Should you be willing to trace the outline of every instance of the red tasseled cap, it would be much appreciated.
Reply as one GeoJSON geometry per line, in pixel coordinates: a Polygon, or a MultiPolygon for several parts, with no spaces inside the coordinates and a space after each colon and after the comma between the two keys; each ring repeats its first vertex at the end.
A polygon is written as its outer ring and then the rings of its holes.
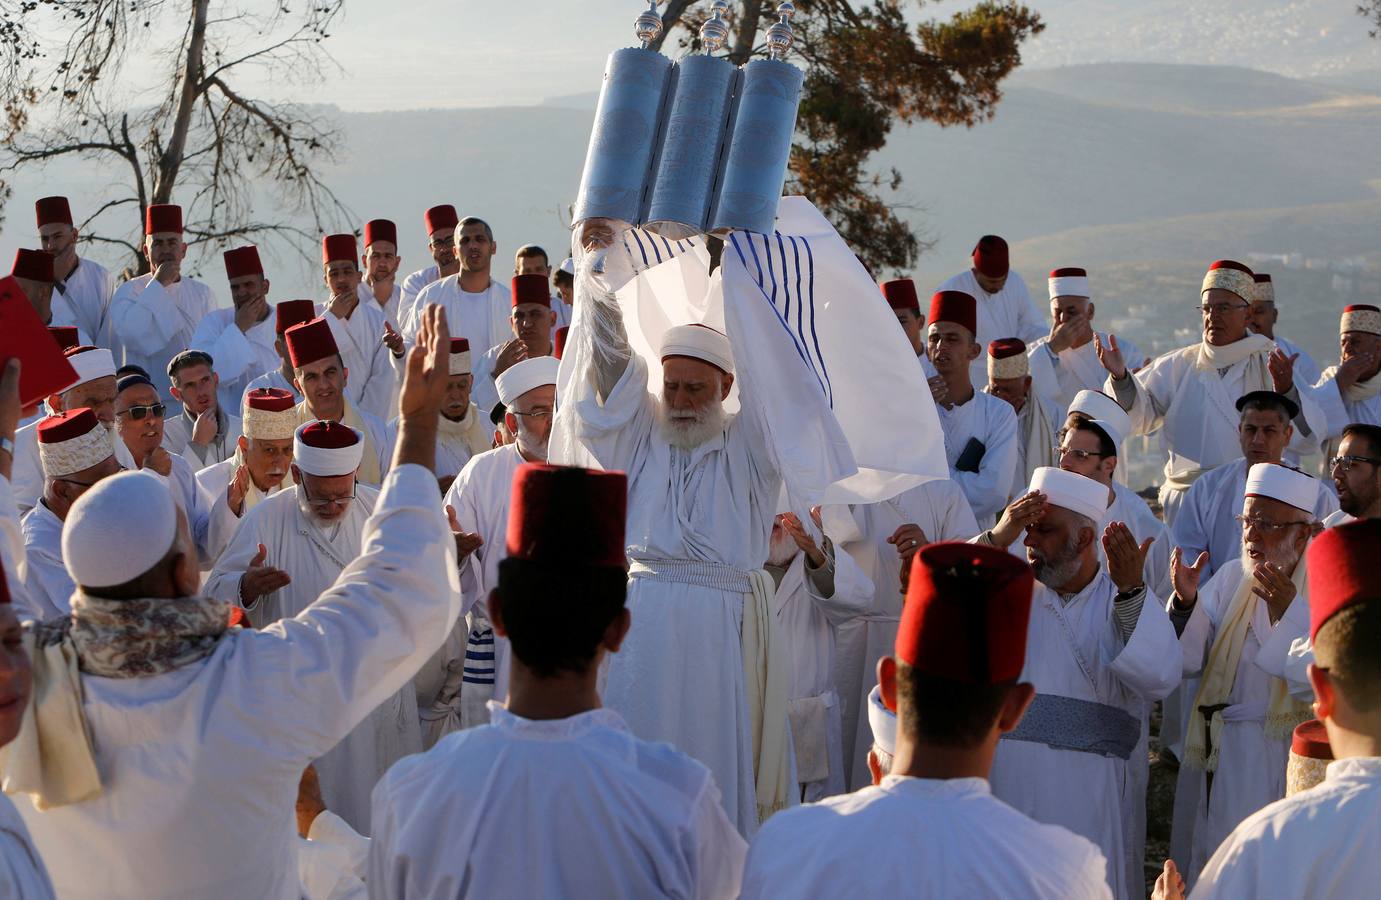
{"type": "Polygon", "coordinates": [[[928,323],[932,326],[940,322],[950,322],[965,327],[972,335],[976,335],[976,299],[965,292],[948,290],[936,293],[932,296],[928,319],[928,323]]]}
{"type": "Polygon", "coordinates": [[[598,471],[579,468],[527,463],[517,469],[513,478],[506,538],[507,556],[541,563],[626,568],[625,537],[627,482],[624,472],[598,471]]]}
{"type": "Polygon", "coordinates": [[[454,228],[459,224],[459,217],[454,205],[445,204],[432,207],[425,212],[424,217],[425,226],[428,236],[441,229],[454,228]]]}
{"type": "Polygon", "coordinates": [[[357,262],[357,248],[355,236],[351,234],[333,234],[324,237],[322,243],[322,259],[323,265],[339,261],[357,262]]]}
{"type": "Polygon", "coordinates": [[[914,282],[910,279],[898,279],[885,282],[880,285],[881,292],[891,308],[895,310],[911,310],[920,316],[920,305],[914,282]]]}
{"type": "Polygon", "coordinates": [[[57,343],[60,349],[64,351],[78,347],[80,343],[78,328],[74,326],[49,326],[48,331],[57,343]]]}
{"type": "Polygon", "coordinates": [[[1360,311],[1381,312],[1381,309],[1376,306],[1364,304],[1355,304],[1346,306],[1345,305],[1344,312],[1356,312],[1360,311]]]}
{"type": "Polygon", "coordinates": [[[69,225],[73,225],[74,223],[68,198],[60,196],[40,198],[35,205],[36,211],[37,227],[41,228],[47,225],[57,223],[69,225]]]}
{"type": "Polygon", "coordinates": [[[281,335],[293,326],[312,320],[316,315],[314,301],[304,299],[278,302],[275,307],[275,333],[281,335]]]}
{"type": "Polygon", "coordinates": [[[183,230],[183,223],[182,210],[180,206],[171,204],[152,204],[146,208],[146,222],[145,226],[146,236],[161,233],[176,233],[181,234],[183,230]]]}
{"type": "Polygon", "coordinates": [[[557,329],[554,338],[554,349],[553,356],[558,359],[562,358],[566,344],[569,331],[569,326],[563,326],[557,329]]]}
{"type": "Polygon", "coordinates": [[[995,235],[985,235],[979,240],[972,253],[974,268],[987,277],[998,278],[1006,276],[1010,269],[1008,243],[1002,238],[995,235]]]}
{"type": "Polygon", "coordinates": [[[1210,265],[1209,271],[1224,269],[1230,269],[1242,272],[1248,275],[1255,276],[1250,268],[1244,264],[1233,260],[1217,260],[1210,265]]]}
{"type": "Polygon", "coordinates": [[[341,423],[318,420],[300,429],[298,435],[304,445],[320,449],[341,449],[353,446],[359,442],[359,436],[354,429],[341,423]]]}
{"type": "Polygon", "coordinates": [[[256,246],[250,245],[227,250],[223,255],[227,278],[231,280],[252,275],[263,275],[264,271],[256,246]]]}
{"type": "Polygon", "coordinates": [[[1364,601],[1381,601],[1381,568],[1375,566],[1375,561],[1381,553],[1381,519],[1363,519],[1325,529],[1311,541],[1306,552],[1311,641],[1317,637],[1318,630],[1332,617],[1349,606],[1364,601]]]}
{"type": "Polygon", "coordinates": [[[1302,758],[1326,761],[1330,761],[1334,759],[1325,724],[1315,718],[1297,725],[1292,736],[1291,753],[1302,758]]]}
{"type": "Polygon", "coordinates": [[[1087,272],[1084,268],[1074,267],[1064,267],[1052,270],[1048,277],[1053,278],[1087,277],[1087,272]]]}
{"type": "Polygon", "coordinates": [[[54,279],[54,260],[52,254],[45,251],[20,248],[17,251],[11,274],[15,277],[33,281],[51,283],[54,279]]]}
{"type": "Polygon", "coordinates": [[[295,368],[299,368],[322,359],[339,354],[338,348],[328,323],[323,318],[315,318],[309,321],[294,326],[286,330],[283,335],[288,351],[291,364],[295,368]]]}
{"type": "Polygon", "coordinates": [[[514,308],[522,304],[538,304],[550,309],[551,297],[546,277],[538,274],[515,275],[511,282],[511,301],[514,308]]]}
{"type": "Polygon", "coordinates": [[[1030,567],[1002,549],[959,542],[945,542],[924,546],[914,558],[895,646],[896,658],[926,674],[964,683],[994,684],[1015,682],[1023,670],[1034,577],[1030,567]]]}
{"type": "Polygon", "coordinates": [[[293,408],[296,404],[294,397],[290,392],[275,388],[257,388],[248,392],[245,396],[245,404],[247,408],[270,412],[283,412],[293,408]]]}
{"type": "Polygon", "coordinates": [[[38,442],[44,444],[59,443],[86,435],[98,427],[103,427],[91,408],[82,407],[41,419],[36,429],[38,442]]]}
{"type": "Polygon", "coordinates": [[[366,248],[376,241],[385,241],[397,245],[397,231],[395,223],[386,219],[376,219],[366,222],[363,232],[363,242],[366,248]]]}
{"type": "Polygon", "coordinates": [[[995,359],[1002,359],[1025,354],[1028,350],[1022,340],[1015,338],[1004,338],[990,342],[988,349],[988,354],[995,359]]]}

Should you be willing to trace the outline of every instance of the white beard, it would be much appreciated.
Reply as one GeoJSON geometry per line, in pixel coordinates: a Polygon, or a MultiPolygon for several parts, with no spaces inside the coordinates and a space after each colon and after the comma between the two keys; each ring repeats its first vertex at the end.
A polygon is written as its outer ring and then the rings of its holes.
{"type": "Polygon", "coordinates": [[[800,551],[793,538],[780,526],[774,526],[771,533],[766,564],[775,567],[784,568],[791,564],[795,557],[800,551]]]}
{"type": "Polygon", "coordinates": [[[721,401],[716,400],[711,408],[700,413],[670,410],[660,401],[657,406],[657,426],[661,437],[673,446],[686,450],[692,450],[724,431],[728,418],[721,401]]]}
{"type": "MultiPolygon", "coordinates": [[[[1265,562],[1269,562],[1275,566],[1288,577],[1293,577],[1294,571],[1300,560],[1300,556],[1294,553],[1292,548],[1287,547],[1278,549],[1273,553],[1267,555],[1265,562]]],[[[1254,578],[1254,571],[1258,563],[1248,556],[1244,547],[1239,558],[1244,578],[1249,579],[1254,578]]]]}

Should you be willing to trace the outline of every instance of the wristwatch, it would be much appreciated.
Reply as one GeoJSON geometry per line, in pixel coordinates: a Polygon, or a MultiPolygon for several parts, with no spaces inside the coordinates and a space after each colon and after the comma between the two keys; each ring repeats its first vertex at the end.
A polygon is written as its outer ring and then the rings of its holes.
{"type": "Polygon", "coordinates": [[[14,458],[15,453],[15,444],[12,438],[6,437],[0,437],[0,451],[7,452],[14,458]]]}

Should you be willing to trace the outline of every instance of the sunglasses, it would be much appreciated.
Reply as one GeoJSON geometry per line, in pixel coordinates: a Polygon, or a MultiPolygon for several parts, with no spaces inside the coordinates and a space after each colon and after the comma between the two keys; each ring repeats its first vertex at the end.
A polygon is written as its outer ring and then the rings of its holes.
{"type": "Polygon", "coordinates": [[[161,403],[151,405],[133,406],[117,414],[120,415],[127,415],[135,421],[143,420],[150,412],[156,418],[163,418],[166,410],[166,405],[161,403]]]}

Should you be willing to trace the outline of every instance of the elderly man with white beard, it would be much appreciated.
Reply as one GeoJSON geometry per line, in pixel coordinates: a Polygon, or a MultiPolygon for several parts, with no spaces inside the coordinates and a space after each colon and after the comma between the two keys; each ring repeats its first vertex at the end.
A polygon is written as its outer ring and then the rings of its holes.
{"type": "MultiPolygon", "coordinates": [[[[812,802],[846,792],[840,699],[832,679],[837,625],[866,611],[873,594],[873,585],[847,552],[838,552],[827,534],[821,546],[794,513],[783,513],[773,523],[765,569],[775,583],[773,609],[790,653],[788,709],[801,802],[812,802]]],[[[811,511],[816,529],[822,528],[819,507],[811,511]]]]}
{"type": "Polygon", "coordinates": [[[1308,633],[1309,619],[1303,553],[1317,526],[1313,512],[1318,494],[1317,480],[1281,464],[1258,463],[1248,473],[1240,519],[1243,527],[1240,563],[1222,566],[1202,588],[1199,583],[1205,554],[1191,563],[1177,547],[1171,558],[1175,593],[1166,608],[1179,636],[1185,675],[1202,677],[1192,706],[1177,787],[1171,853],[1190,886],[1219,843],[1248,815],[1284,796],[1286,763],[1293,728],[1310,717],[1307,704],[1291,696],[1284,681],[1267,673],[1278,670],[1272,638],[1308,633]]]}
{"type": "Polygon", "coordinates": [[[474,379],[470,344],[466,338],[452,338],[449,356],[450,369],[445,403],[442,408],[439,422],[436,472],[443,491],[447,490],[463,467],[476,455],[492,448],[492,427],[473,399],[474,379]]]}
{"type": "Polygon", "coordinates": [[[293,486],[290,470],[294,434],[297,426],[296,403],[290,392],[274,389],[254,389],[246,393],[243,406],[243,434],[239,437],[233,457],[200,470],[196,476],[207,518],[206,554],[214,562],[234,535],[245,514],[280,489],[293,486]]]}
{"type": "Polygon", "coordinates": [[[1140,741],[1142,712],[1147,704],[1166,695],[1181,679],[1175,635],[1159,608],[1161,602],[1144,582],[1144,561],[1152,540],[1139,544],[1125,525],[1116,521],[1101,529],[1109,498],[1109,486],[1062,469],[1037,468],[1029,492],[1005,510],[997,526],[974,541],[1007,548],[1024,529],[1027,555],[1039,583],[1033,597],[1022,681],[1033,683],[1038,693],[1021,725],[1000,742],[990,778],[994,795],[1039,821],[1063,826],[1096,842],[1108,862],[1108,882],[1119,899],[1141,896],[1141,883],[1128,884],[1123,795],[1131,755],[1140,741]],[[1100,530],[1108,564],[1100,563],[1096,547],[1100,530]]]}
{"type": "MultiPolygon", "coordinates": [[[[317,421],[297,427],[293,441],[292,485],[265,499],[246,514],[204,586],[207,596],[242,607],[257,628],[298,615],[315,601],[361,553],[363,533],[379,499],[379,490],[358,484],[357,475],[364,452],[363,435],[341,423],[317,421]]],[[[414,690],[410,683],[389,697],[333,749],[315,762],[326,804],[358,831],[369,834],[370,793],[377,779],[399,758],[422,750],[414,690]]]]}

